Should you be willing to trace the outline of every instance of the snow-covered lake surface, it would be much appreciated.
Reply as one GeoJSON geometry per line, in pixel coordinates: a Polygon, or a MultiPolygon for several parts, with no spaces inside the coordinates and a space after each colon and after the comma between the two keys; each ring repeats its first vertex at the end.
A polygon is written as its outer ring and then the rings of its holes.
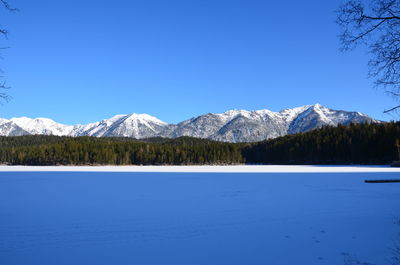
{"type": "Polygon", "coordinates": [[[223,166],[213,165],[187,166],[12,166],[0,165],[0,171],[45,171],[94,172],[211,172],[209,173],[217,172],[228,173],[232,172],[255,173],[282,173],[321,172],[331,173],[334,172],[396,172],[400,173],[400,168],[396,168],[388,166],[374,166],[356,165],[344,166],[320,165],[316,166],[310,165],[221,165],[223,166]]]}
{"type": "Polygon", "coordinates": [[[400,228],[395,219],[400,217],[400,183],[366,184],[364,179],[400,179],[400,172],[379,172],[380,168],[368,172],[358,171],[353,172],[241,173],[209,173],[95,172],[8,172],[2,167],[0,174],[0,264],[9,265],[111,265],[169,265],[263,265],[267,264],[292,265],[296,264],[321,265],[343,264],[346,254],[355,255],[361,260],[377,264],[385,264],[385,259],[391,255],[390,248],[400,228]]]}

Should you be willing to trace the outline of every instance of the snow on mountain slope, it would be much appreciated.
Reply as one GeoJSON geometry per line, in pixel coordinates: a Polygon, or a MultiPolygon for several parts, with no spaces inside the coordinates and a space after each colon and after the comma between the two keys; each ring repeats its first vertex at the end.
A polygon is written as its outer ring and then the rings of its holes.
{"type": "Polygon", "coordinates": [[[260,111],[242,111],[218,130],[216,134],[212,135],[211,139],[222,141],[235,142],[249,142],[258,141],[270,138],[275,138],[286,134],[285,124],[281,121],[276,113],[266,110],[262,110],[260,111]]]}
{"type": "Polygon", "coordinates": [[[286,109],[279,112],[273,112],[265,109],[256,111],[237,110],[233,110],[220,114],[206,114],[177,124],[177,127],[169,137],[176,137],[184,135],[196,137],[205,138],[221,141],[236,142],[251,142],[274,138],[288,134],[303,132],[329,125],[348,124],[352,122],[356,123],[367,122],[378,122],[373,119],[363,114],[356,112],[337,111],[326,108],[318,104],[313,105],[308,105],[291,109],[286,109]]]}
{"type": "Polygon", "coordinates": [[[139,139],[144,138],[153,137],[158,135],[162,129],[168,125],[161,121],[156,118],[146,114],[135,114],[125,115],[127,116],[122,117],[115,122],[101,136],[131,137],[139,139]]]}
{"type": "Polygon", "coordinates": [[[338,110],[334,110],[315,104],[274,112],[265,109],[256,111],[238,110],[232,110],[217,114],[209,113],[175,124],[168,124],[152,116],[145,114],[137,114],[119,115],[97,122],[84,125],[76,125],[72,126],[57,123],[52,120],[44,118],[31,119],[24,117],[7,120],[0,118],[0,135],[8,136],[34,134],[77,136],[116,137],[131,137],[139,139],[159,136],[173,138],[183,136],[189,136],[231,142],[251,142],[274,138],[288,134],[303,132],[329,125],[369,122],[380,122],[358,112],[350,112],[338,110]]]}
{"type": "Polygon", "coordinates": [[[10,123],[11,122],[30,134],[53,135],[59,135],[57,136],[67,135],[72,131],[73,126],[66,125],[58,123],[50,119],[46,118],[39,118],[33,119],[25,117],[21,117],[19,118],[14,118],[10,119],[10,123]]]}
{"type": "Polygon", "coordinates": [[[29,135],[30,133],[26,131],[11,121],[3,119],[2,119],[0,123],[0,135],[3,136],[16,136],[29,135]]]}
{"type": "Polygon", "coordinates": [[[203,115],[178,123],[172,132],[169,136],[173,138],[183,136],[189,136],[203,138],[208,138],[215,134],[220,129],[226,124],[237,116],[245,113],[245,111],[232,110],[219,114],[214,114],[210,113],[203,115]]]}
{"type": "Polygon", "coordinates": [[[132,137],[137,139],[150,137],[157,136],[168,124],[156,118],[146,114],[138,114],[134,113],[127,115],[117,115],[109,119],[102,120],[101,122],[93,123],[86,125],[80,125],[76,126],[73,130],[72,136],[85,136],[108,137],[132,137]]]}
{"type": "Polygon", "coordinates": [[[314,105],[307,105],[303,106],[290,109],[286,109],[282,110],[276,114],[281,117],[280,118],[284,120],[286,124],[290,124],[298,115],[313,106],[314,105]]]}
{"type": "Polygon", "coordinates": [[[314,105],[310,106],[304,111],[298,114],[289,125],[288,134],[292,134],[301,132],[305,132],[314,129],[322,127],[322,126],[331,125],[335,126],[339,124],[343,124],[369,122],[379,122],[365,115],[358,112],[350,112],[334,110],[324,107],[319,104],[314,105]]]}

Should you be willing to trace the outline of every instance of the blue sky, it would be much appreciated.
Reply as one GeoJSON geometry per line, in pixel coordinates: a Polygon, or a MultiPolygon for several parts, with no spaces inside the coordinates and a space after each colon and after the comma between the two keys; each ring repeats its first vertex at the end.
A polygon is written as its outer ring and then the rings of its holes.
{"type": "Polygon", "coordinates": [[[394,104],[392,99],[373,86],[373,81],[367,78],[367,67],[368,55],[363,48],[350,53],[340,53],[337,37],[339,30],[335,22],[335,10],[342,1],[288,0],[275,1],[233,0],[167,0],[156,0],[137,1],[127,0],[99,1],[85,0],[53,1],[49,0],[21,1],[9,1],[21,10],[16,13],[1,12],[1,24],[9,29],[10,33],[8,40],[1,39],[2,46],[11,46],[3,52],[3,59],[0,64],[8,83],[12,88],[9,92],[13,99],[0,107],[0,117],[7,118],[23,116],[36,117],[48,117],[60,122],[69,124],[94,122],[117,114],[132,113],[146,113],[172,123],[210,112],[221,112],[231,109],[242,109],[253,110],[266,108],[274,111],[304,105],[318,103],[334,109],[355,110],[383,120],[396,118],[381,112],[394,104]]]}

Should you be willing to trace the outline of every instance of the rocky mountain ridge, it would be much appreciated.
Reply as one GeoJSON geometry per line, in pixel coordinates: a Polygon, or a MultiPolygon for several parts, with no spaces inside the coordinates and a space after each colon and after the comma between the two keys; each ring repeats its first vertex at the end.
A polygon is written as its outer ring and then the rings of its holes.
{"type": "Polygon", "coordinates": [[[273,112],[266,109],[254,111],[240,110],[230,110],[220,114],[209,113],[175,124],[169,124],[147,114],[139,114],[117,115],[109,119],[105,119],[101,121],[84,125],[67,125],[58,123],[50,119],[44,118],[31,119],[26,117],[8,119],[0,119],[0,136],[14,136],[34,134],[45,135],[72,136],[119,137],[130,137],[140,139],[158,136],[172,138],[183,136],[189,136],[229,142],[253,142],[296,133],[304,132],[329,125],[369,122],[380,122],[362,113],[330,109],[318,104],[273,112]]]}

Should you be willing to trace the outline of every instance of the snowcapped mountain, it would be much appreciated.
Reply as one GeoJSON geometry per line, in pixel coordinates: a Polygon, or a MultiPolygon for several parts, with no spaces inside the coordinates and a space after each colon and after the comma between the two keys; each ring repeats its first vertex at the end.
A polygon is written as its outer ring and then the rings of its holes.
{"type": "Polygon", "coordinates": [[[69,135],[72,130],[73,126],[70,126],[58,123],[50,119],[46,118],[40,118],[32,119],[25,117],[15,118],[10,119],[11,123],[17,126],[30,134],[55,135],[60,136],[65,135],[69,135]]]}
{"type": "Polygon", "coordinates": [[[108,137],[131,137],[139,139],[144,138],[154,137],[159,135],[161,131],[165,129],[168,125],[168,124],[156,118],[146,114],[138,114],[134,113],[127,115],[117,115],[109,119],[102,120],[102,121],[85,125],[76,125],[72,131],[73,132],[68,135],[73,136],[85,136],[108,137]]]}
{"type": "Polygon", "coordinates": [[[314,104],[316,105],[309,106],[302,111],[299,112],[291,121],[288,128],[288,134],[292,134],[296,133],[305,132],[317,128],[328,125],[332,125],[334,126],[340,124],[346,125],[351,123],[374,122],[379,122],[361,113],[357,112],[351,112],[336,110],[329,109],[319,104],[314,104]]]}
{"type": "Polygon", "coordinates": [[[25,117],[17,118],[13,118],[9,120],[4,119],[0,119],[0,136],[7,136],[32,135],[46,135],[69,136],[85,136],[108,137],[108,136],[123,137],[146,138],[156,136],[168,125],[154,117],[146,114],[131,114],[127,115],[117,115],[109,119],[102,120],[102,121],[85,125],[67,125],[58,123],[50,119],[44,118],[39,118],[33,119],[25,117]]]}
{"type": "Polygon", "coordinates": [[[168,124],[156,118],[146,114],[137,114],[119,115],[97,122],[84,125],[68,125],[60,124],[50,119],[44,118],[31,119],[26,117],[7,119],[0,119],[0,136],[13,136],[35,134],[67,136],[125,137],[131,137],[140,139],[159,136],[174,138],[181,136],[187,136],[232,142],[251,142],[274,138],[288,134],[303,132],[329,125],[369,122],[380,122],[361,113],[329,109],[319,104],[315,104],[274,112],[265,109],[256,111],[238,110],[232,110],[219,114],[208,113],[176,124],[168,124]]]}
{"type": "Polygon", "coordinates": [[[3,136],[18,136],[30,134],[30,133],[26,131],[11,121],[5,119],[1,119],[0,122],[0,134],[3,136]]]}
{"type": "Polygon", "coordinates": [[[255,111],[235,110],[231,110],[221,114],[211,114],[211,113],[178,123],[172,133],[168,136],[173,138],[181,136],[189,136],[212,139],[222,141],[236,142],[251,141],[258,141],[259,139],[274,138],[286,134],[285,123],[273,112],[266,110],[255,111]]]}
{"type": "Polygon", "coordinates": [[[288,134],[303,132],[329,125],[369,122],[380,122],[358,112],[350,112],[333,110],[325,107],[319,104],[314,104],[290,109],[286,109],[279,112],[273,112],[265,109],[256,111],[236,110],[231,110],[221,114],[205,114],[177,124],[173,131],[164,135],[168,137],[190,136],[202,138],[206,138],[220,141],[237,142],[251,142],[274,138],[288,134]]]}

